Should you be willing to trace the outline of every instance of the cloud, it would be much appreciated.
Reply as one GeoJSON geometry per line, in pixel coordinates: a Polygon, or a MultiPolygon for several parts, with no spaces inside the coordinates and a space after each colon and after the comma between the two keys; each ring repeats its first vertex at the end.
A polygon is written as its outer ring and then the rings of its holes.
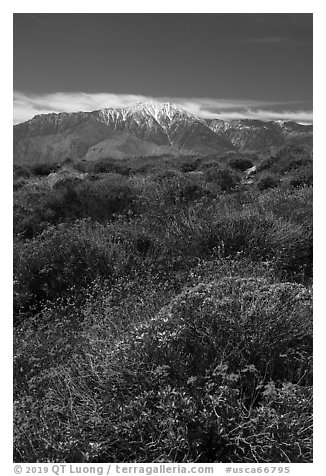
{"type": "Polygon", "coordinates": [[[63,93],[59,92],[40,95],[34,94],[28,94],[20,92],[14,92],[14,123],[22,122],[30,119],[38,114],[45,114],[53,112],[57,113],[62,112],[92,111],[98,109],[112,107],[127,107],[139,102],[149,100],[142,96],[129,94],[123,95],[100,93],[95,94],[79,92],[69,93],[63,93]]]}
{"type": "Polygon", "coordinates": [[[300,110],[293,110],[290,106],[298,103],[280,103],[269,101],[245,100],[233,100],[209,98],[152,97],[130,94],[125,94],[70,92],[59,92],[40,95],[20,92],[14,92],[14,123],[24,122],[39,114],[66,112],[91,111],[102,108],[117,107],[128,107],[140,102],[153,101],[169,101],[202,118],[233,119],[240,119],[244,118],[266,120],[292,120],[302,122],[312,122],[312,111],[300,110]]]}
{"type": "Polygon", "coordinates": [[[249,119],[267,121],[272,121],[281,120],[292,121],[302,123],[313,123],[313,112],[304,110],[281,110],[259,109],[252,109],[248,108],[248,109],[229,111],[221,111],[221,112],[209,115],[209,114],[204,115],[207,119],[212,118],[224,120],[241,119],[249,119]]]}

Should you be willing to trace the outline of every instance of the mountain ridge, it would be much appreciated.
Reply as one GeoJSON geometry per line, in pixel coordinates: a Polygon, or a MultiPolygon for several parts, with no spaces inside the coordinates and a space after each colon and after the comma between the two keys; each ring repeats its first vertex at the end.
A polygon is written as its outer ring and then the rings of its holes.
{"type": "Polygon", "coordinates": [[[312,126],[306,126],[290,121],[272,121],[268,122],[248,119],[225,121],[218,119],[203,119],[169,102],[162,103],[146,102],[123,108],[104,108],[89,112],[82,111],[70,113],[65,112],[35,115],[31,120],[14,125],[14,163],[27,164],[64,161],[67,157],[75,159],[95,160],[99,158],[113,157],[118,158],[147,155],[178,154],[201,154],[248,150],[258,151],[284,144],[291,140],[312,141],[312,126]]]}

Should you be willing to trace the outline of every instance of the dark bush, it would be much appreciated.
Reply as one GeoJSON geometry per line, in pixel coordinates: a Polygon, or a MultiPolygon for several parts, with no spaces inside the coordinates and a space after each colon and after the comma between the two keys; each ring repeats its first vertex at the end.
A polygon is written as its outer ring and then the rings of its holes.
{"type": "Polygon", "coordinates": [[[190,163],[185,163],[180,166],[182,172],[186,173],[195,171],[197,169],[198,165],[196,162],[188,162],[190,163]]]}
{"type": "Polygon", "coordinates": [[[38,164],[37,164],[31,167],[31,173],[34,175],[43,176],[48,175],[53,172],[57,172],[55,171],[59,170],[60,166],[56,164],[42,163],[38,164]]]}
{"type": "Polygon", "coordinates": [[[13,184],[13,190],[14,192],[20,189],[26,185],[28,183],[25,178],[19,177],[21,178],[18,178],[14,179],[13,184]]]}
{"type": "Polygon", "coordinates": [[[257,183],[257,188],[260,190],[266,190],[277,187],[279,185],[280,181],[278,178],[273,175],[264,175],[266,176],[260,178],[257,183]]]}
{"type": "Polygon", "coordinates": [[[257,166],[257,172],[259,172],[263,171],[267,169],[271,169],[276,160],[276,159],[273,155],[272,157],[264,158],[257,166]]]}
{"type": "Polygon", "coordinates": [[[87,166],[86,171],[90,173],[96,174],[105,173],[114,173],[127,176],[131,174],[131,167],[114,159],[102,159],[97,161],[88,163],[87,166]]]}
{"type": "Polygon", "coordinates": [[[160,182],[164,183],[166,179],[175,179],[179,178],[180,180],[180,176],[179,173],[173,170],[165,170],[167,171],[158,172],[153,175],[153,180],[156,182],[160,182]]]}
{"type": "Polygon", "coordinates": [[[136,210],[136,194],[131,183],[117,174],[110,174],[104,178],[99,177],[96,181],[88,180],[81,180],[77,178],[69,178],[56,184],[51,197],[48,198],[45,207],[54,213],[55,221],[67,220],[71,220],[90,217],[94,220],[104,222],[111,219],[114,215],[126,213],[134,213],[136,210]]]}
{"type": "Polygon", "coordinates": [[[238,185],[240,181],[240,177],[236,172],[231,169],[223,168],[217,168],[209,170],[205,173],[206,179],[209,182],[213,182],[217,184],[222,192],[226,192],[231,191],[238,185]]]}
{"type": "Polygon", "coordinates": [[[304,167],[300,169],[294,173],[289,182],[289,186],[296,188],[307,186],[312,186],[313,184],[313,171],[312,166],[307,166],[309,167],[304,167]]]}
{"type": "Polygon", "coordinates": [[[284,174],[290,172],[299,168],[307,166],[312,163],[312,156],[311,151],[307,148],[303,146],[287,146],[280,149],[274,156],[264,159],[257,167],[257,172],[259,172],[267,169],[271,172],[278,174],[284,174]]]}
{"type": "Polygon", "coordinates": [[[82,220],[73,225],[61,224],[55,227],[48,227],[41,235],[26,242],[17,241],[14,248],[15,309],[18,313],[27,310],[31,306],[39,306],[41,302],[51,301],[70,293],[79,292],[97,277],[101,277],[105,279],[113,279],[128,269],[128,255],[125,247],[121,245],[99,224],[92,224],[82,220]]]}
{"type": "Polygon", "coordinates": [[[29,168],[29,167],[22,165],[14,164],[13,167],[13,173],[14,179],[23,178],[27,178],[31,176],[31,172],[29,168]]]}
{"type": "Polygon", "coordinates": [[[254,166],[253,162],[250,159],[241,157],[234,157],[236,158],[232,158],[228,163],[230,167],[237,170],[244,171],[254,166]]]}

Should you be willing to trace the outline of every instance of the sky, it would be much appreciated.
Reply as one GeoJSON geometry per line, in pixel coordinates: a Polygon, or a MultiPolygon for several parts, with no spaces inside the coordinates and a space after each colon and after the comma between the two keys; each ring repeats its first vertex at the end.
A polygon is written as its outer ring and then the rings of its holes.
{"type": "Polygon", "coordinates": [[[89,111],[106,107],[125,107],[144,101],[170,101],[201,117],[226,119],[249,118],[268,120],[286,119],[312,123],[313,75],[313,35],[312,14],[293,13],[289,14],[244,14],[148,14],[121,14],[105,13],[99,14],[53,13],[47,14],[15,13],[13,51],[14,75],[14,123],[23,122],[38,114],[53,112],[89,111]]]}

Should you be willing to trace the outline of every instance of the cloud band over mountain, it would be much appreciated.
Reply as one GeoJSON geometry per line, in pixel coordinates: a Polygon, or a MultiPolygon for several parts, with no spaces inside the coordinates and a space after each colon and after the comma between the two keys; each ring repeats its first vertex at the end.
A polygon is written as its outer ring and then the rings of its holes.
{"type": "Polygon", "coordinates": [[[115,107],[127,107],[143,101],[169,101],[190,112],[202,118],[213,118],[225,120],[236,119],[281,120],[290,120],[305,123],[312,123],[313,119],[312,110],[306,110],[302,104],[291,102],[285,103],[251,100],[200,98],[152,97],[128,94],[69,92],[58,92],[39,95],[15,91],[13,108],[14,118],[14,124],[26,121],[38,114],[45,114],[53,112],[66,112],[91,111],[103,108],[115,107]]]}

